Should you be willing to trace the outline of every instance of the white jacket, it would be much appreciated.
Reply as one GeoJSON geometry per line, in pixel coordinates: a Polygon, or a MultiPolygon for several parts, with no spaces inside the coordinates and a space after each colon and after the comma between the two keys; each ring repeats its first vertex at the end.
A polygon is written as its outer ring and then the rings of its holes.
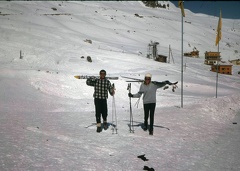
{"type": "Polygon", "coordinates": [[[166,85],[166,82],[155,82],[155,84],[151,82],[147,85],[143,83],[141,85],[138,93],[134,94],[133,93],[133,98],[140,98],[143,93],[143,103],[146,104],[152,103],[156,103],[156,93],[157,89],[162,87],[166,85]]]}

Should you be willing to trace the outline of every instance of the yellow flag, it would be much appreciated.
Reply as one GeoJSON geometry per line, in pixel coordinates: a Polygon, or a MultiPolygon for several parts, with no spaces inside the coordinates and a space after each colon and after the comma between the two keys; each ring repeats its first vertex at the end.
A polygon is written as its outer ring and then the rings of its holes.
{"type": "Polygon", "coordinates": [[[184,6],[183,5],[183,1],[178,1],[178,7],[180,7],[181,8],[182,16],[185,17],[184,6]]]}
{"type": "Polygon", "coordinates": [[[215,45],[217,46],[219,42],[220,41],[222,36],[221,32],[222,24],[222,16],[221,11],[220,9],[220,14],[218,23],[217,32],[216,40],[215,45]]]}

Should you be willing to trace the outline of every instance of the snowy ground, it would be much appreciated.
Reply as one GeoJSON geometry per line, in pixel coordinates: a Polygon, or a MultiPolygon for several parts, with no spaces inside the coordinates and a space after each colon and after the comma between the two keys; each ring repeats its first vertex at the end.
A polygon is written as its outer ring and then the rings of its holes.
{"type": "MultiPolygon", "coordinates": [[[[209,170],[220,171],[231,170],[235,171],[240,170],[239,158],[240,154],[239,142],[240,120],[240,85],[239,66],[233,66],[233,75],[225,75],[219,74],[218,98],[215,98],[216,84],[216,73],[210,72],[210,66],[204,65],[204,51],[217,51],[215,44],[215,28],[217,27],[218,17],[195,14],[187,10],[185,20],[192,23],[184,23],[184,51],[192,51],[194,45],[200,52],[200,59],[184,58],[184,95],[183,108],[181,108],[181,23],[180,10],[171,4],[169,10],[145,8],[141,2],[41,2],[0,2],[0,51],[0,170],[19,171],[92,170],[143,170],[144,166],[160,171],[190,170],[197,171],[209,170]],[[137,98],[132,100],[135,133],[129,133],[129,102],[126,79],[120,76],[128,76],[142,79],[147,72],[153,73],[153,80],[164,81],[180,81],[175,93],[171,89],[164,90],[160,89],[157,93],[157,105],[155,115],[154,135],[152,137],[142,130],[143,114],[142,99],[136,107],[137,98]],[[118,134],[112,134],[111,126],[106,130],[100,133],[96,133],[94,104],[92,99],[93,88],[86,85],[86,80],[76,80],[73,75],[97,75],[101,69],[105,69],[108,76],[119,76],[118,80],[110,81],[116,85],[116,94],[114,98],[116,103],[118,134]],[[170,43],[173,53],[174,63],[160,63],[146,58],[148,44],[151,40],[160,42],[159,53],[168,56],[168,48],[170,43]],[[86,56],[92,56],[93,63],[87,62],[86,56]],[[137,157],[144,154],[148,161],[144,161],[137,157]],[[19,58],[21,49],[24,59],[19,58]],[[85,42],[92,39],[92,44],[85,42]],[[135,16],[139,14],[142,18],[135,16]]],[[[240,20],[223,19],[222,39],[220,43],[220,49],[223,60],[240,58],[240,20]]],[[[113,97],[109,97],[108,102],[109,112],[108,121],[112,124],[113,97]]],[[[132,92],[137,92],[140,84],[132,82],[132,92]]]]}

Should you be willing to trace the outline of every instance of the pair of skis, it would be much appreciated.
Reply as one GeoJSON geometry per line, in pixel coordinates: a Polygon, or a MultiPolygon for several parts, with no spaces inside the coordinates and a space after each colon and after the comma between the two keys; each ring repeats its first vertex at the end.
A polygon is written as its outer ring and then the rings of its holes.
{"type": "MultiPolygon", "coordinates": [[[[83,75],[75,75],[77,76],[73,76],[77,79],[85,79],[94,78],[99,79],[100,77],[99,76],[95,76],[83,75]]],[[[118,77],[106,77],[106,79],[113,80],[118,80],[118,77]]]]}
{"type": "MultiPolygon", "coordinates": [[[[132,79],[128,81],[125,82],[144,82],[144,80],[142,79],[133,78],[129,77],[121,76],[123,78],[132,79]]],[[[178,81],[173,83],[169,81],[168,82],[167,84],[172,86],[172,91],[175,92],[175,89],[179,87],[177,85],[178,81]]],[[[154,81],[150,81],[154,84],[157,84],[162,82],[154,81]]],[[[167,89],[170,87],[168,86],[164,86],[163,90],[167,89]]]]}

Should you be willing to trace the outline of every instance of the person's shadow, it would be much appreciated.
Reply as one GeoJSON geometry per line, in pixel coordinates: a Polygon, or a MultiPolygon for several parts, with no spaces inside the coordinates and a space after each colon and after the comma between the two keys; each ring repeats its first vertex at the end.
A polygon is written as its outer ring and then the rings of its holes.
{"type": "MultiPolygon", "coordinates": [[[[139,123],[132,126],[136,127],[140,127],[144,130],[145,130],[144,127],[144,123],[140,122],[134,121],[134,123],[139,123]]],[[[169,130],[171,130],[169,128],[162,126],[157,125],[153,125],[153,127],[159,128],[163,128],[169,130]]],[[[149,124],[148,126],[148,131],[149,129],[149,124]]],[[[130,124],[127,125],[130,127],[130,124]]],[[[127,121],[126,119],[125,121],[127,121]]]]}

